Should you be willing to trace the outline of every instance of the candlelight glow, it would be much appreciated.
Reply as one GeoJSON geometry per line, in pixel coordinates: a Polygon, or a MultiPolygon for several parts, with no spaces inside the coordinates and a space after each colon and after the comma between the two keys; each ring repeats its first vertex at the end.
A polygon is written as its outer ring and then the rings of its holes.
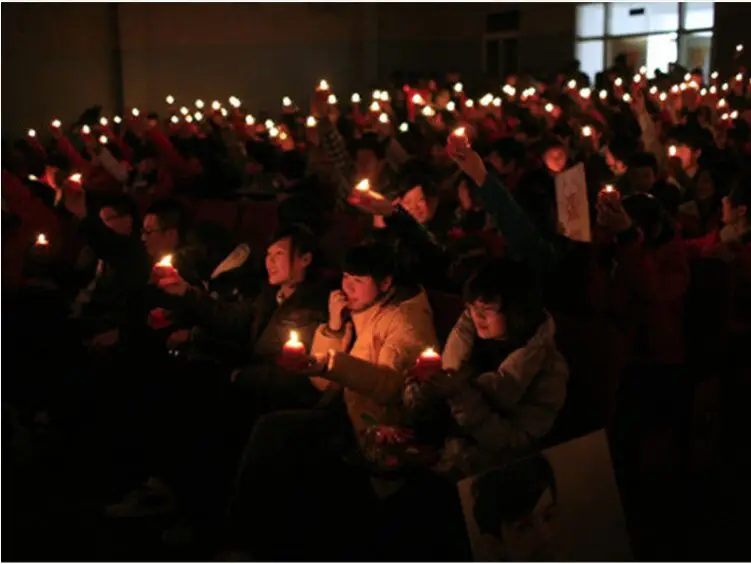
{"type": "Polygon", "coordinates": [[[635,74],[633,78],[633,82],[635,83],[639,83],[641,81],[642,77],[642,75],[640,74],[635,74]]]}
{"type": "Polygon", "coordinates": [[[389,102],[390,98],[389,93],[386,91],[382,91],[381,96],[380,98],[382,102],[389,102]]]}
{"type": "Polygon", "coordinates": [[[175,100],[173,96],[171,95],[167,95],[165,99],[166,103],[169,105],[170,105],[174,104],[175,100]]]}
{"type": "Polygon", "coordinates": [[[213,101],[211,106],[212,108],[212,110],[217,111],[221,108],[221,106],[220,102],[215,100],[216,101],[213,101]]]}
{"type": "Polygon", "coordinates": [[[687,82],[691,80],[691,76],[693,76],[689,73],[686,73],[684,76],[684,81],[687,82]]]}
{"type": "Polygon", "coordinates": [[[677,149],[675,145],[671,145],[668,152],[670,157],[675,157],[677,154],[677,149]]]}
{"type": "Polygon", "coordinates": [[[156,265],[156,266],[163,267],[173,267],[172,260],[173,262],[173,256],[170,254],[166,254],[156,265]]]}
{"type": "Polygon", "coordinates": [[[449,101],[446,106],[446,109],[450,112],[454,112],[456,108],[456,105],[454,101],[449,101]]]}
{"type": "Polygon", "coordinates": [[[284,107],[288,107],[292,106],[292,101],[290,97],[286,96],[284,98],[283,96],[282,104],[284,107]]]}
{"type": "Polygon", "coordinates": [[[699,87],[699,85],[697,81],[693,80],[689,82],[688,86],[693,89],[698,89],[699,87]]]}
{"type": "Polygon", "coordinates": [[[622,79],[620,77],[615,79],[614,83],[616,87],[621,87],[623,83],[622,79]]]}
{"type": "Polygon", "coordinates": [[[465,106],[468,108],[473,108],[474,104],[474,101],[471,99],[467,99],[465,103],[465,106]]]}
{"type": "Polygon", "coordinates": [[[730,114],[730,118],[734,120],[737,119],[739,114],[737,110],[733,110],[730,114]]]}
{"type": "Polygon", "coordinates": [[[624,102],[629,103],[631,103],[632,99],[629,93],[624,93],[622,98],[624,102]]]}
{"type": "Polygon", "coordinates": [[[102,127],[106,127],[108,125],[108,121],[106,117],[102,117],[99,122],[102,127]]]}
{"type": "Polygon", "coordinates": [[[599,97],[602,101],[603,100],[607,99],[608,95],[607,91],[603,89],[599,93],[599,97]]]}
{"type": "Polygon", "coordinates": [[[91,131],[90,127],[87,125],[83,125],[81,129],[81,133],[84,135],[90,135],[91,131]]]}
{"type": "Polygon", "coordinates": [[[405,133],[409,130],[409,127],[407,123],[405,122],[404,122],[400,124],[399,129],[400,132],[405,133]]]}
{"type": "Polygon", "coordinates": [[[569,80],[567,85],[569,89],[573,89],[572,90],[576,88],[577,84],[576,80],[572,80],[569,80]]]}
{"type": "Polygon", "coordinates": [[[230,96],[228,101],[233,108],[238,108],[242,105],[240,99],[234,96],[230,96]]]}
{"type": "Polygon", "coordinates": [[[651,95],[655,95],[657,92],[657,88],[656,86],[652,86],[649,90],[649,92],[651,95]]]}
{"type": "Polygon", "coordinates": [[[324,91],[329,90],[329,85],[327,81],[325,80],[321,80],[319,83],[318,88],[319,90],[324,91]]]}
{"type": "Polygon", "coordinates": [[[455,136],[460,137],[466,137],[466,128],[464,127],[458,127],[458,128],[454,130],[452,134],[455,136]]]}
{"type": "Polygon", "coordinates": [[[194,120],[192,115],[188,115],[184,118],[187,123],[191,124],[194,120]]]}
{"type": "Polygon", "coordinates": [[[327,103],[330,105],[334,105],[337,104],[337,99],[335,95],[334,94],[330,94],[327,99],[327,103]]]}
{"type": "Polygon", "coordinates": [[[665,102],[667,98],[667,94],[665,92],[661,92],[659,96],[660,101],[665,102]]]}
{"type": "Polygon", "coordinates": [[[29,174],[28,177],[29,180],[32,181],[38,181],[39,179],[35,175],[31,174],[29,174]]]}
{"type": "Polygon", "coordinates": [[[176,116],[172,116],[170,120],[172,124],[178,124],[179,122],[179,118],[176,116]]]}
{"type": "Polygon", "coordinates": [[[284,131],[280,131],[279,135],[279,139],[282,141],[284,141],[288,139],[288,136],[286,132],[284,131]]]}
{"type": "Polygon", "coordinates": [[[713,85],[713,86],[710,87],[709,92],[713,95],[717,93],[717,87],[713,85]]]}
{"type": "Polygon", "coordinates": [[[183,106],[179,110],[182,115],[185,116],[189,114],[189,110],[187,107],[183,106]]]}
{"type": "Polygon", "coordinates": [[[271,127],[269,130],[269,135],[271,138],[275,138],[279,136],[279,130],[275,127],[271,127]]]}
{"type": "Polygon", "coordinates": [[[81,184],[82,180],[82,175],[79,173],[75,173],[71,175],[70,175],[68,179],[69,181],[74,183],[81,184]]]}
{"type": "Polygon", "coordinates": [[[492,94],[488,93],[481,98],[480,101],[481,106],[486,107],[491,104],[494,98],[492,94]]]}
{"type": "MultiPolygon", "coordinates": [[[[589,99],[591,95],[591,91],[590,88],[585,88],[580,89],[580,97],[584,99],[589,99]]],[[[534,92],[531,93],[534,94],[534,92]]]]}
{"type": "Polygon", "coordinates": [[[724,98],[719,100],[717,106],[718,108],[722,108],[726,106],[727,104],[726,100],[724,98]]]}
{"type": "Polygon", "coordinates": [[[381,110],[380,104],[376,101],[372,102],[369,108],[370,111],[376,113],[376,112],[380,112],[381,110]]]}
{"type": "Polygon", "coordinates": [[[647,71],[647,67],[645,66],[641,66],[639,70],[639,73],[642,75],[646,75],[647,71]]]}
{"type": "Polygon", "coordinates": [[[610,184],[607,185],[606,184],[602,190],[602,191],[606,193],[614,193],[616,190],[614,186],[610,184]]]}
{"type": "Polygon", "coordinates": [[[590,126],[584,126],[582,129],[582,134],[584,137],[588,137],[591,136],[592,132],[592,130],[590,126]]]}
{"type": "Polygon", "coordinates": [[[38,246],[47,246],[49,243],[47,238],[45,234],[44,233],[40,233],[37,237],[35,243],[38,246]]]}
{"type": "Polygon", "coordinates": [[[720,119],[723,121],[727,121],[729,118],[729,114],[726,112],[722,114],[720,119]]]}
{"type": "Polygon", "coordinates": [[[306,127],[311,128],[316,127],[317,123],[317,119],[313,116],[309,116],[306,121],[306,127]]]}
{"type": "Polygon", "coordinates": [[[298,347],[303,345],[299,339],[299,335],[297,331],[293,330],[291,330],[289,334],[289,339],[286,344],[289,346],[293,346],[298,347]]]}
{"type": "Polygon", "coordinates": [[[454,84],[454,92],[458,93],[462,93],[463,91],[463,85],[461,82],[454,84]]]}
{"type": "Polygon", "coordinates": [[[741,73],[737,73],[735,77],[736,81],[741,82],[743,78],[743,74],[741,73]]]}
{"type": "Polygon", "coordinates": [[[368,192],[370,189],[369,180],[367,179],[363,179],[355,186],[355,190],[362,192],[368,192]]]}
{"type": "Polygon", "coordinates": [[[101,135],[99,138],[99,143],[103,145],[105,145],[108,143],[108,139],[105,135],[101,135]]]}
{"type": "Polygon", "coordinates": [[[710,76],[712,78],[710,79],[716,80],[718,78],[719,74],[717,71],[713,71],[710,76]]]}
{"type": "Polygon", "coordinates": [[[381,113],[379,117],[379,122],[382,124],[388,124],[390,120],[388,114],[384,113],[381,113]]]}
{"type": "Polygon", "coordinates": [[[671,88],[671,93],[676,94],[678,94],[679,90],[679,88],[677,85],[673,85],[671,88]]]}
{"type": "Polygon", "coordinates": [[[228,111],[223,107],[221,108],[220,109],[220,113],[223,117],[227,117],[228,115],[228,111]]]}
{"type": "Polygon", "coordinates": [[[202,113],[200,112],[195,112],[194,117],[195,120],[197,121],[201,121],[203,118],[204,117],[202,113]]]}
{"type": "Polygon", "coordinates": [[[266,129],[270,129],[274,127],[275,125],[274,121],[270,119],[267,119],[264,123],[264,125],[266,129]]]}
{"type": "Polygon", "coordinates": [[[205,105],[203,101],[204,100],[198,99],[194,102],[195,107],[200,110],[201,109],[203,109],[205,105]]]}
{"type": "Polygon", "coordinates": [[[507,84],[503,86],[502,91],[510,97],[514,97],[516,93],[516,89],[512,86],[507,84]]]}
{"type": "Polygon", "coordinates": [[[740,53],[741,52],[742,52],[744,48],[743,44],[740,44],[736,45],[736,52],[740,53]]]}
{"type": "Polygon", "coordinates": [[[28,136],[32,138],[36,137],[36,131],[33,129],[29,129],[27,133],[28,136]]]}
{"type": "Polygon", "coordinates": [[[61,127],[61,121],[57,119],[56,119],[52,121],[51,124],[52,127],[57,129],[61,127]]]}
{"type": "Polygon", "coordinates": [[[729,88],[729,87],[728,83],[723,83],[722,85],[722,89],[723,91],[727,91],[729,88]]]}
{"type": "Polygon", "coordinates": [[[138,108],[134,108],[133,107],[132,112],[133,117],[138,117],[140,116],[140,112],[138,108]]]}
{"type": "Polygon", "coordinates": [[[115,115],[117,116],[114,116],[113,121],[116,124],[120,124],[122,120],[120,117],[120,116],[115,115]]]}
{"type": "Polygon", "coordinates": [[[420,105],[424,105],[425,103],[424,99],[422,97],[419,93],[417,93],[413,95],[412,99],[412,103],[415,104],[420,105]]]}
{"type": "Polygon", "coordinates": [[[700,93],[701,96],[706,96],[707,92],[706,88],[702,88],[699,93],[700,93]]]}
{"type": "Polygon", "coordinates": [[[249,126],[254,124],[255,123],[255,119],[254,116],[250,115],[246,115],[245,120],[246,125],[248,125],[249,126]]]}
{"type": "Polygon", "coordinates": [[[381,90],[374,90],[372,94],[372,98],[375,100],[380,100],[381,98],[381,90]]]}
{"type": "Polygon", "coordinates": [[[554,107],[555,106],[551,103],[547,103],[545,106],[545,111],[549,113],[550,113],[553,111],[554,107]]]}
{"type": "Polygon", "coordinates": [[[426,117],[434,117],[435,113],[434,109],[430,106],[425,106],[422,111],[422,114],[426,117]]]}
{"type": "Polygon", "coordinates": [[[359,104],[361,102],[361,98],[359,94],[358,93],[354,93],[351,97],[351,103],[355,104],[359,104]]]}
{"type": "Polygon", "coordinates": [[[501,100],[499,97],[495,97],[494,99],[493,97],[492,103],[494,107],[500,107],[501,105],[501,100]]]}
{"type": "Polygon", "coordinates": [[[439,358],[440,356],[435,350],[434,348],[427,348],[419,355],[423,358],[439,358]]]}

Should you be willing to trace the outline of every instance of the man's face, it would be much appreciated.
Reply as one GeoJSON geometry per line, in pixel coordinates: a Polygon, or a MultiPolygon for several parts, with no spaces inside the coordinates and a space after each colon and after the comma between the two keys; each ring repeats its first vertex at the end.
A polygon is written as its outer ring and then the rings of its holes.
{"type": "Polygon", "coordinates": [[[400,203],[411,216],[420,224],[425,224],[430,218],[430,213],[429,204],[424,194],[422,187],[418,185],[409,190],[400,200],[400,203]]]}
{"type": "Polygon", "coordinates": [[[391,285],[391,277],[378,284],[372,276],[358,276],[349,274],[345,272],[343,276],[342,289],[347,297],[348,306],[352,312],[356,312],[364,310],[371,306],[376,301],[380,295],[388,290],[391,285]]]}
{"type": "Polygon", "coordinates": [[[681,144],[677,146],[677,156],[680,158],[681,164],[684,170],[687,170],[695,166],[698,160],[700,154],[700,150],[695,150],[688,146],[689,145],[681,144]]]}
{"type": "Polygon", "coordinates": [[[306,268],[311,262],[311,254],[307,253],[301,256],[299,253],[292,251],[290,238],[286,237],[271,244],[267,249],[265,263],[268,275],[268,281],[271,286],[278,286],[290,283],[298,283],[304,280],[306,268]]]}
{"type": "Polygon", "coordinates": [[[164,255],[173,253],[177,248],[179,244],[179,236],[177,230],[173,228],[163,229],[160,224],[159,219],[155,214],[149,214],[144,217],[142,233],[142,240],[149,255],[152,259],[158,260],[164,255]]]}
{"type": "Polygon", "coordinates": [[[379,163],[378,159],[374,151],[370,149],[358,149],[356,155],[356,160],[357,176],[360,178],[369,178],[372,182],[376,179],[378,171],[379,163]]]}
{"type": "Polygon", "coordinates": [[[655,172],[651,167],[647,166],[632,168],[630,170],[631,178],[634,190],[638,193],[646,193],[650,192],[656,180],[655,172]]]}
{"type": "Polygon", "coordinates": [[[529,562],[534,561],[556,561],[556,520],[556,505],[552,490],[548,488],[542,495],[532,511],[515,522],[502,522],[500,534],[505,552],[511,561],[529,562]]]}
{"type": "Polygon", "coordinates": [[[547,149],[544,154],[543,159],[546,166],[551,173],[558,174],[565,170],[567,159],[566,153],[563,147],[558,146],[547,149]]]}
{"type": "Polygon", "coordinates": [[[121,236],[129,236],[132,234],[133,222],[132,216],[128,214],[120,214],[114,209],[110,207],[104,207],[100,210],[99,214],[102,221],[109,229],[121,236]]]}
{"type": "Polygon", "coordinates": [[[499,302],[493,303],[487,303],[480,300],[476,300],[469,305],[470,314],[476,331],[479,338],[487,340],[502,339],[506,337],[507,331],[506,319],[501,310],[501,305],[499,302]]]}

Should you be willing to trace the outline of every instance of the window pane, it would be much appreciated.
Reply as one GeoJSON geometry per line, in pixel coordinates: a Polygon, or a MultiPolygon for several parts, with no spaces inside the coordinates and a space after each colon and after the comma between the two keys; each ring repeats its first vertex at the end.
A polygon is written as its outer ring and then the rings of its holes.
{"type": "Polygon", "coordinates": [[[710,61],[712,36],[712,32],[699,32],[682,36],[680,56],[678,62],[689,69],[702,68],[704,77],[707,78],[710,61]]]}
{"type": "Polygon", "coordinates": [[[684,5],[684,28],[689,30],[693,29],[712,28],[714,25],[714,3],[708,2],[686,2],[684,5]]]}
{"type": "Polygon", "coordinates": [[[627,3],[613,3],[609,5],[608,32],[613,35],[644,34],[652,32],[669,31],[676,31],[678,27],[678,3],[653,3],[649,4],[627,3]]]}
{"type": "Polygon", "coordinates": [[[605,6],[601,3],[585,4],[577,6],[576,11],[577,20],[576,25],[577,36],[584,38],[587,37],[600,37],[605,35],[605,6]]]}
{"type": "Polygon", "coordinates": [[[644,64],[647,68],[649,77],[653,77],[654,72],[657,68],[667,73],[668,64],[677,60],[677,33],[614,39],[608,41],[608,63],[612,65],[619,54],[625,55],[629,67],[637,69],[644,64]]]}
{"type": "Polygon", "coordinates": [[[576,47],[576,59],[581,62],[580,70],[588,76],[593,83],[597,72],[603,71],[604,57],[604,41],[600,40],[592,41],[578,41],[576,47]]]}

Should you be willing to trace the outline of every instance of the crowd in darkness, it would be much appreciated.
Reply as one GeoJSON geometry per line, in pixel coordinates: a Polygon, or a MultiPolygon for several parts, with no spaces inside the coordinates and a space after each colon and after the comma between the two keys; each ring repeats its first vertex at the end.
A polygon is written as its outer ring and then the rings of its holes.
{"type": "MultiPolygon", "coordinates": [[[[52,123],[3,148],[2,182],[4,437],[10,445],[24,431],[86,445],[96,455],[102,514],[111,521],[160,516],[167,547],[201,546],[224,558],[275,560],[466,560],[470,557],[456,483],[529,456],[531,472],[546,473],[535,457],[539,450],[595,429],[606,428],[619,481],[626,483],[651,463],[645,444],[664,436],[679,473],[690,461],[696,376],[748,379],[748,361],[738,360],[751,331],[751,85],[739,45],[731,76],[673,65],[663,74],[630,67],[622,56],[592,82],[574,65],[550,77],[510,76],[495,92],[476,92],[456,74],[407,82],[398,73],[366,93],[344,93],[322,79],[305,103],[283,98],[279,113],[254,115],[239,99],[181,101],[168,96],[159,112],[129,107],[118,117],[91,106],[74,124],[52,123]],[[588,242],[569,238],[556,196],[556,176],[582,164],[591,232],[588,242]]],[[[537,524],[515,526],[532,507],[506,514],[486,500],[477,519],[517,561],[553,554],[537,524]]]]}

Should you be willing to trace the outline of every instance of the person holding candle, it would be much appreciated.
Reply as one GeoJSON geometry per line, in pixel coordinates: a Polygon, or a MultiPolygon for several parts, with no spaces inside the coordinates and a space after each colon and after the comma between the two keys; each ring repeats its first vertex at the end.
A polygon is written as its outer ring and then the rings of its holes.
{"type": "Polygon", "coordinates": [[[454,432],[446,439],[442,460],[436,469],[454,480],[499,466],[531,448],[549,432],[566,397],[568,366],[555,344],[555,322],[544,308],[539,284],[533,272],[522,264],[507,260],[495,260],[480,268],[468,282],[465,289],[466,308],[449,335],[441,357],[443,370],[425,380],[410,379],[404,388],[404,401],[414,418],[421,419],[420,412],[433,409],[436,403],[446,403],[459,432],[454,432]]]}

